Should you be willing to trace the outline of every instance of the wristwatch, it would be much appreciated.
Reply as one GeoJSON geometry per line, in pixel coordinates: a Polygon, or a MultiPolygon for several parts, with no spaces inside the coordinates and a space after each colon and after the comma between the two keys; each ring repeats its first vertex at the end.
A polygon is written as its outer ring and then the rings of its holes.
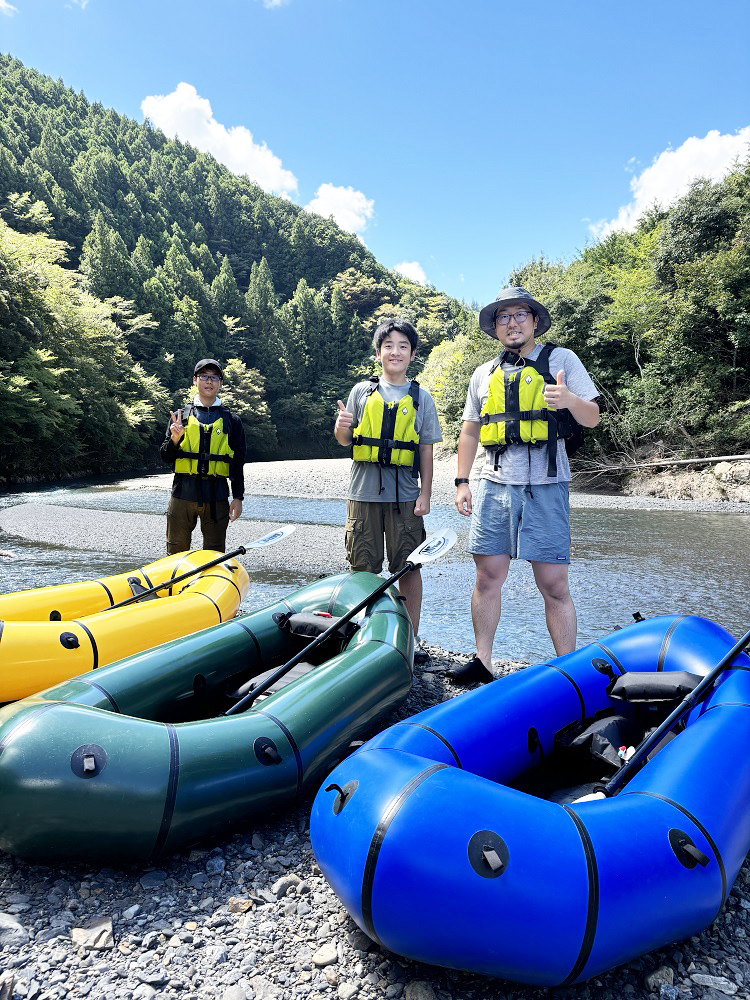
{"type": "Polygon", "coordinates": [[[457,487],[461,484],[469,484],[469,479],[467,478],[456,478],[454,481],[454,485],[457,487]]]}

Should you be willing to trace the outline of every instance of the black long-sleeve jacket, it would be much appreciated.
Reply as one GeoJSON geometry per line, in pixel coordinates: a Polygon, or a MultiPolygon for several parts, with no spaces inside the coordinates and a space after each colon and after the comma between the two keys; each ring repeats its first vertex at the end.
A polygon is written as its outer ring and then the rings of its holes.
{"type": "MultiPolygon", "coordinates": [[[[222,415],[228,423],[228,443],[233,452],[229,465],[229,483],[222,477],[203,477],[181,473],[175,473],[171,491],[173,496],[200,503],[228,499],[230,482],[232,498],[242,500],[244,496],[244,466],[246,455],[246,445],[244,429],[238,417],[217,401],[212,407],[205,407],[196,402],[192,403],[189,408],[199,422],[205,424],[213,423],[218,415],[216,411],[220,407],[222,415]]],[[[171,438],[171,419],[167,426],[165,439],[160,447],[160,456],[164,462],[174,468],[175,462],[180,455],[179,441],[176,445],[171,438]]]]}

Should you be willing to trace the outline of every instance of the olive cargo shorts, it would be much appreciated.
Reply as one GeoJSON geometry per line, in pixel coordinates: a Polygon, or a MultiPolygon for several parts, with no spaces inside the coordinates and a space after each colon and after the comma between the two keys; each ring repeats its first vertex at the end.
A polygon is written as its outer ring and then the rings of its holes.
{"type": "Polygon", "coordinates": [[[353,571],[378,573],[382,572],[384,555],[384,536],[388,559],[388,568],[391,573],[398,572],[404,565],[407,557],[426,537],[423,517],[413,514],[414,500],[401,502],[399,511],[395,503],[367,502],[348,500],[345,542],[347,559],[353,571]]]}
{"type": "Polygon", "coordinates": [[[215,503],[216,518],[212,518],[210,502],[200,503],[170,496],[167,512],[167,554],[173,554],[189,550],[191,546],[191,535],[199,519],[203,538],[202,548],[222,552],[226,550],[226,535],[229,522],[229,501],[218,499],[215,503]]]}

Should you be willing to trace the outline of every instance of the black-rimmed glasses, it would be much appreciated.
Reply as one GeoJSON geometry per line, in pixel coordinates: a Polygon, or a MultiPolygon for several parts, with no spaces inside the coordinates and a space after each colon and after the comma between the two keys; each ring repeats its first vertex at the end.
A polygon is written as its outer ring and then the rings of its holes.
{"type": "Polygon", "coordinates": [[[532,313],[527,310],[520,310],[515,313],[496,315],[495,320],[496,324],[503,326],[507,326],[512,316],[517,324],[522,324],[532,313]]]}

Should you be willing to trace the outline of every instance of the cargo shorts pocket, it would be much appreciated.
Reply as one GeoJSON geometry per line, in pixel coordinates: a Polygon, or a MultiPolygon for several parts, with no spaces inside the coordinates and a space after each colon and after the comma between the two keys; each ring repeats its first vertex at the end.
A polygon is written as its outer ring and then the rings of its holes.
{"type": "Polygon", "coordinates": [[[373,545],[366,521],[363,517],[347,516],[345,532],[345,546],[346,554],[351,570],[358,572],[369,572],[378,573],[383,566],[382,541],[379,562],[377,556],[377,545],[373,545]]]}
{"type": "Polygon", "coordinates": [[[347,559],[353,567],[356,562],[356,550],[362,546],[363,522],[363,518],[347,517],[345,531],[345,547],[347,559]]]}

